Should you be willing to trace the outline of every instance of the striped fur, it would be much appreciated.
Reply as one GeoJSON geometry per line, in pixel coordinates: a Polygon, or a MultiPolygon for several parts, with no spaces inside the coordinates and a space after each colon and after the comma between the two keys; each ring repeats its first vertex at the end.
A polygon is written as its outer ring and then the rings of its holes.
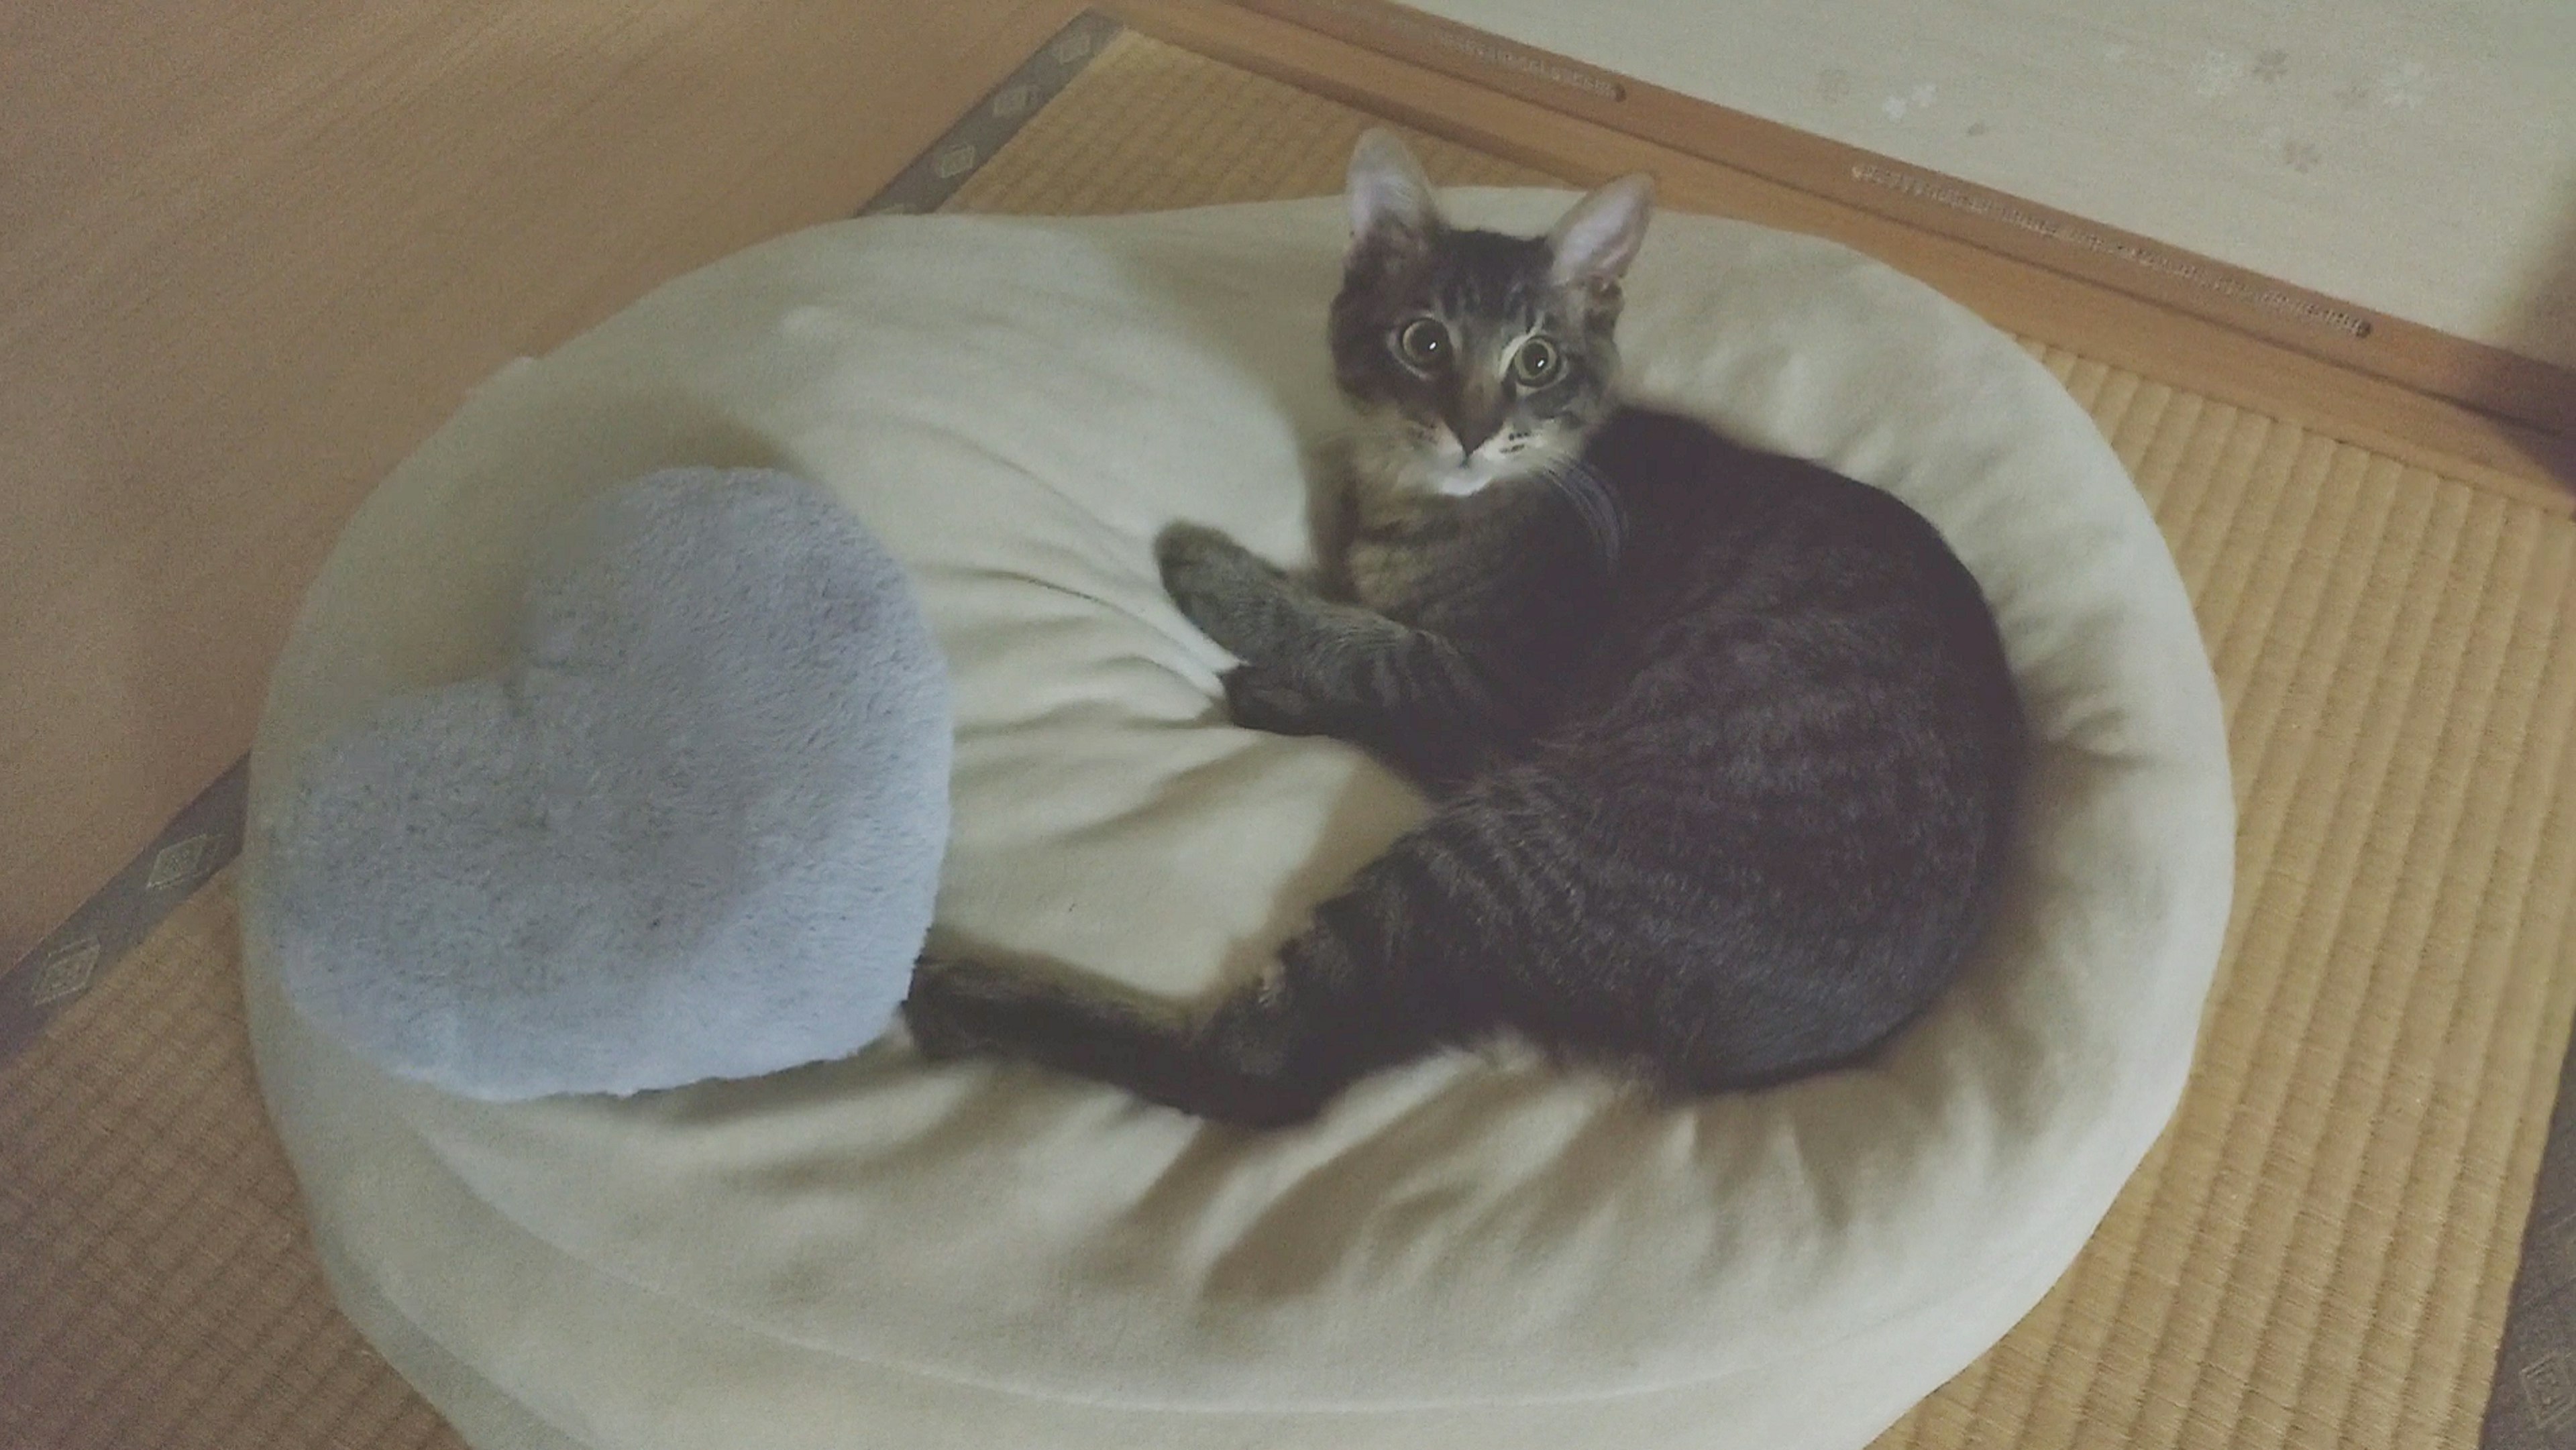
{"type": "Polygon", "coordinates": [[[1928,523],[1890,496],[1811,464],[1739,448],[1694,422],[1615,404],[1617,283],[1645,219],[1642,186],[1613,182],[1538,240],[1447,228],[1401,147],[1372,137],[1353,163],[1354,244],[1330,328],[1337,373],[1364,420],[1352,450],[1354,529],[1332,585],[1284,574],[1214,530],[1176,525],[1156,547],[1166,587],[1193,621],[1244,662],[1225,682],[1233,718],[1249,728],[1335,736],[1370,748],[1436,793],[1437,811],[1318,910],[1266,974],[1196,1011],[1057,976],[975,963],[923,963],[906,1010],[915,1037],[930,1054],[997,1053],[1092,1077],[1208,1118],[1271,1126],[1311,1117],[1356,1076],[1439,1049],[1515,1032],[1566,1058],[1609,1064],[1676,1095],[1758,1086],[1854,1062],[1920,1012],[1953,978],[1991,909],[2025,750],[2022,717],[1992,617],[1975,582],[1928,523]],[[1512,348],[1545,336],[1561,355],[1543,386],[1513,374],[1512,348]],[[1402,345],[1402,329],[1428,316],[1450,342],[1429,367],[1402,345]]]}

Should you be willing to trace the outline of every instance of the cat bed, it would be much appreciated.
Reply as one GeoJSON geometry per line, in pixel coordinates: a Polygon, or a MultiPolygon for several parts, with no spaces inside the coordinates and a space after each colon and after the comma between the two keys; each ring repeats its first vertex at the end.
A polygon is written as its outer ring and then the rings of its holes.
{"type": "MultiPolygon", "coordinates": [[[[545,532],[617,482],[671,465],[778,468],[830,487],[907,569],[949,663],[956,720],[953,823],[931,948],[986,958],[1045,957],[1181,996],[1247,969],[1424,808],[1407,787],[1348,746],[1233,730],[1216,711],[1221,655],[1161,595],[1148,542],[1176,518],[1211,524],[1286,562],[1307,553],[1311,445],[1338,425],[1321,329],[1346,231],[1338,198],[1095,221],[884,218],[797,233],[676,281],[546,359],[505,369],[376,492],[317,583],[277,675],[253,766],[246,981],[259,1069],[340,1301],[379,1347],[483,1450],[968,1445],[1079,1447],[1858,1447],[1996,1340],[2060,1275],[2173,1111],[2229,908],[2233,815],[2217,695],[2181,584],[2142,502],[2089,420],[2014,343],[1919,285],[1830,243],[1717,220],[1660,217],[1632,274],[1622,335],[1636,396],[1891,488],[1940,524],[1992,595],[2039,740],[2021,847],[1999,923],[1958,989],[1865,1067],[1674,1109],[1507,1049],[1437,1058],[1363,1081],[1312,1127],[1259,1135],[1203,1124],[1084,1082],[978,1061],[928,1068],[898,1035],[846,1061],[632,1097],[480,1103],[384,1075],[294,1014],[259,926],[263,829],[309,750],[394,693],[487,670],[545,532]]],[[[1457,220],[1539,231],[1572,199],[1553,192],[1453,192],[1457,220]]]]}

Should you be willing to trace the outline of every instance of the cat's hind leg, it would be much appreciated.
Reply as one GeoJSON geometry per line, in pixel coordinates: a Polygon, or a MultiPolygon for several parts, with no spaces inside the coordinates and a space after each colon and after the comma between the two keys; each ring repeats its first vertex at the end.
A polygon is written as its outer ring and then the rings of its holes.
{"type": "Polygon", "coordinates": [[[1271,982],[1246,987],[1197,1018],[1096,984],[1071,982],[1048,974],[979,963],[923,961],[903,1010],[917,1046],[934,1061],[979,1054],[1018,1060],[1118,1087],[1151,1101],[1211,1120],[1267,1129],[1309,1120],[1350,1081],[1389,1060],[1383,1035],[1300,1001],[1271,982]]]}
{"type": "Polygon", "coordinates": [[[1366,1073],[1420,1056],[1455,1036],[1455,1013],[1434,1011],[1402,955],[1410,929],[1401,899],[1383,886],[1350,891],[1319,909],[1316,922],[1286,944],[1273,968],[1197,1013],[1094,980],[984,963],[925,960],[918,968],[903,1012],[916,1043],[934,1061],[979,1054],[1015,1059],[1119,1087],[1157,1103],[1209,1119],[1256,1127],[1280,1127],[1312,1118],[1349,1083],[1366,1073]]]}

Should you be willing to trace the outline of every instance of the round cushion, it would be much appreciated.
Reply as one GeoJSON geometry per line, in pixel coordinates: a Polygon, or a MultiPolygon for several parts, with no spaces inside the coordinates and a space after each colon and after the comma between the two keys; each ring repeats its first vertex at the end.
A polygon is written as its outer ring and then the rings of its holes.
{"type": "MultiPolygon", "coordinates": [[[[1635,396],[1892,489],[1939,524],[1992,597],[2040,744],[2007,901],[1979,959],[1937,1008],[1865,1067],[1676,1109],[1507,1045],[1369,1078],[1311,1128],[1256,1135],[1205,1125],[1089,1083],[983,1062],[928,1068],[898,1036],[848,1061],[634,1098],[479,1104],[381,1075],[297,1019],[279,996],[259,911],[261,827],[307,750],[393,692],[484,672],[504,643],[535,539],[600,488],[670,464],[780,467],[833,488],[908,568],[949,662],[959,733],[934,950],[1051,959],[1179,995],[1250,970],[1324,896],[1424,810],[1411,789],[1350,747],[1233,730],[1214,706],[1223,657],[1161,595],[1148,542],[1175,518],[1211,523],[1286,563],[1306,554],[1315,445],[1342,423],[1321,333],[1346,231],[1338,199],[1097,220],[879,219],[793,234],[671,283],[548,358],[503,370],[365,504],[314,589],[276,676],[257,753],[245,891],[249,1001],[260,1070],[336,1287],[356,1321],[482,1447],[1041,1445],[1053,1447],[1858,1447],[1995,1341],[2060,1275],[2167,1120],[2182,1087],[2229,905],[2233,813],[2218,698],[2185,595],[2151,517],[2095,428],[2038,363],[1954,303],[1835,244],[1712,219],[1660,217],[1632,274],[1623,338],[1635,396]]],[[[1451,193],[1459,219],[1536,232],[1572,198],[1520,191],[1451,193]]]]}

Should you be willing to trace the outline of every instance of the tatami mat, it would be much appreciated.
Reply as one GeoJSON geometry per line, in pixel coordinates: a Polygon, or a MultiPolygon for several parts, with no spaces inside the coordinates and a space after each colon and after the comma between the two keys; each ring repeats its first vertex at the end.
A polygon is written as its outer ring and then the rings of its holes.
{"type": "Polygon", "coordinates": [[[290,1173],[251,1080],[229,872],[187,902],[27,1052],[0,1067],[0,1448],[21,1450],[456,1450],[462,1443],[333,1309],[302,1225],[290,1173]]]}
{"type": "MultiPolygon", "coordinates": [[[[2576,992],[2569,901],[2576,896],[2575,524],[2560,511],[2397,463],[2299,426],[2090,361],[2069,337],[2032,345],[2110,434],[2174,542],[2230,706],[2243,815],[2240,889],[2224,973],[2184,1112],[2071,1274],[2014,1335],[1888,1435],[1887,1447],[2428,1447],[2474,1445],[2576,992]]],[[[226,884],[197,897],[27,1055],[0,1068],[0,1446],[68,1450],[101,1446],[430,1448],[454,1442],[329,1309],[248,1077],[226,884]]],[[[1332,191],[1364,118],[1340,106],[1131,35],[1116,41],[956,192],[951,207],[1003,211],[1115,211],[1332,191]]],[[[1426,141],[1425,159],[1444,181],[1537,180],[1492,158],[1426,141]]]]}
{"type": "Polygon", "coordinates": [[[2192,591],[2228,701],[2241,807],[2239,891],[2226,961],[2182,1114],[2075,1268],[2030,1321],[1893,1434],[1890,1445],[2434,1447],[2475,1445],[2576,993],[2567,906],[2576,885],[2576,777],[2567,746],[2576,717],[2576,634],[2567,629],[2576,528],[2562,513],[2480,490],[2049,347],[2042,354],[2109,431],[2164,525],[2192,591]]]}

